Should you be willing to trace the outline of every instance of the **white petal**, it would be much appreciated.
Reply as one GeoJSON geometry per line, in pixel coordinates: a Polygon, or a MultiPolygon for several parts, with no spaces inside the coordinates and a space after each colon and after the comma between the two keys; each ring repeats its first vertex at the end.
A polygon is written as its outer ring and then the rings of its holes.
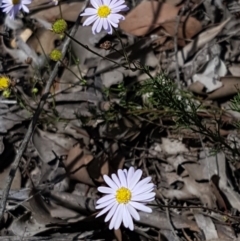
{"type": "Polygon", "coordinates": [[[110,19],[111,13],[107,18],[107,20],[109,23],[110,24],[114,27],[117,28],[118,26],[119,25],[111,21],[111,17],[110,19]]]}
{"type": "Polygon", "coordinates": [[[99,204],[96,205],[96,209],[100,209],[104,208],[109,205],[111,205],[111,204],[116,202],[116,200],[111,200],[113,199],[109,200],[103,203],[99,204]]]}
{"type": "Polygon", "coordinates": [[[142,170],[139,169],[137,170],[136,171],[131,179],[130,184],[130,189],[132,190],[134,188],[136,184],[140,179],[142,175],[142,170]]]}
{"type": "Polygon", "coordinates": [[[113,13],[109,15],[111,19],[112,22],[119,23],[120,20],[124,20],[126,18],[124,16],[120,14],[113,13]]]}
{"type": "Polygon", "coordinates": [[[144,185],[151,181],[152,178],[151,177],[147,177],[138,182],[134,188],[132,190],[133,192],[136,191],[144,185]]]}
{"type": "Polygon", "coordinates": [[[124,170],[119,169],[118,172],[118,176],[120,180],[121,186],[126,187],[127,187],[126,177],[123,171],[124,170]]]}
{"type": "Polygon", "coordinates": [[[134,167],[130,167],[127,174],[127,185],[128,189],[130,185],[130,181],[132,177],[134,174],[134,167]]]}
{"type": "Polygon", "coordinates": [[[126,206],[127,205],[124,205],[123,212],[123,223],[126,228],[130,227],[129,226],[129,220],[127,214],[129,214],[127,209],[126,206]]]}
{"type": "Polygon", "coordinates": [[[118,205],[116,210],[110,222],[109,228],[110,230],[114,227],[115,227],[117,221],[119,221],[119,216],[122,215],[122,212],[120,212],[120,210],[123,211],[122,210],[121,205],[118,205]]]}
{"type": "Polygon", "coordinates": [[[146,193],[145,194],[152,191],[154,189],[154,185],[153,183],[149,183],[149,184],[142,185],[141,187],[136,188],[136,187],[138,184],[135,186],[134,190],[132,190],[132,192],[133,196],[138,195],[142,193],[146,193]]]}
{"type": "Polygon", "coordinates": [[[146,204],[156,199],[154,198],[156,197],[144,200],[144,204],[145,202],[146,204]]]}
{"type": "Polygon", "coordinates": [[[97,16],[93,15],[95,16],[91,16],[86,19],[83,24],[83,26],[88,26],[93,23],[93,22],[97,20],[97,16]]]}
{"type": "Polygon", "coordinates": [[[125,205],[124,204],[120,204],[119,207],[119,215],[117,215],[117,216],[114,227],[115,230],[119,229],[120,226],[122,222],[123,218],[123,209],[125,205]]]}
{"type": "Polygon", "coordinates": [[[140,220],[140,217],[138,213],[134,207],[129,204],[126,205],[126,206],[131,216],[136,220],[140,220]]]}
{"type": "Polygon", "coordinates": [[[108,23],[108,28],[107,32],[108,34],[112,34],[113,32],[113,31],[112,27],[110,23],[108,23]]]}
{"type": "Polygon", "coordinates": [[[96,218],[104,214],[114,206],[115,202],[112,203],[112,204],[105,207],[101,212],[96,215],[96,218]]]}
{"type": "Polygon", "coordinates": [[[118,206],[118,205],[116,202],[112,207],[111,209],[105,218],[105,220],[103,221],[107,222],[111,219],[115,212],[118,206]]]}
{"type": "Polygon", "coordinates": [[[95,203],[100,204],[109,200],[115,200],[115,196],[113,194],[109,194],[99,199],[99,200],[95,203]]]}
{"type": "MultiPolygon", "coordinates": [[[[106,18],[103,18],[103,28],[106,30],[108,30],[109,26],[108,28],[108,23],[106,18]]],[[[113,178],[112,177],[112,179],[113,179],[113,178]]]]}
{"type": "Polygon", "coordinates": [[[97,32],[98,34],[101,30],[103,26],[103,20],[101,17],[97,27],[97,32]]]}
{"type": "Polygon", "coordinates": [[[98,191],[102,193],[109,194],[115,194],[115,191],[112,189],[108,187],[98,187],[98,191]]]}
{"type": "Polygon", "coordinates": [[[99,4],[99,1],[94,0],[90,0],[91,4],[94,8],[98,9],[98,7],[102,4],[99,4]]]}
{"type": "Polygon", "coordinates": [[[109,6],[111,0],[103,0],[103,5],[109,6]]]}
{"type": "Polygon", "coordinates": [[[126,11],[130,10],[128,9],[130,8],[125,5],[121,5],[123,6],[120,6],[111,10],[111,13],[116,13],[126,11]]]}
{"type": "Polygon", "coordinates": [[[24,5],[22,5],[22,8],[24,12],[29,13],[29,11],[28,7],[27,7],[24,5]]]}
{"type": "Polygon", "coordinates": [[[94,15],[92,14],[97,14],[97,10],[93,8],[86,8],[85,11],[85,13],[88,13],[94,15]]]}
{"type": "Polygon", "coordinates": [[[139,210],[144,212],[151,213],[152,211],[152,209],[140,203],[131,201],[128,203],[131,205],[135,208],[139,210]]]}
{"type": "Polygon", "coordinates": [[[131,200],[132,201],[137,201],[146,202],[144,201],[152,198],[155,197],[155,193],[153,192],[150,193],[137,195],[138,196],[133,196],[131,200]]]}
{"type": "Polygon", "coordinates": [[[122,187],[121,186],[121,184],[116,174],[112,174],[111,176],[113,181],[114,181],[118,188],[122,187]]]}
{"type": "Polygon", "coordinates": [[[118,189],[117,185],[106,175],[103,176],[103,177],[105,181],[108,185],[110,187],[115,191],[118,189]]]}
{"type": "Polygon", "coordinates": [[[110,5],[108,6],[112,9],[114,9],[114,8],[119,6],[125,3],[125,1],[121,0],[119,1],[112,1],[110,5]]]}
{"type": "Polygon", "coordinates": [[[128,208],[126,208],[126,217],[128,221],[128,227],[131,231],[132,230],[134,229],[133,220],[129,212],[128,208]]]}
{"type": "MultiPolygon", "coordinates": [[[[92,27],[92,32],[93,34],[96,34],[96,29],[97,29],[98,24],[100,20],[98,17],[94,23],[92,27]]],[[[103,178],[104,178],[104,176],[107,176],[105,175],[103,176],[103,178]]],[[[109,177],[108,178],[110,179],[109,177]]],[[[106,180],[104,179],[104,180],[106,180]]],[[[105,182],[106,182],[106,181],[105,182]]]]}

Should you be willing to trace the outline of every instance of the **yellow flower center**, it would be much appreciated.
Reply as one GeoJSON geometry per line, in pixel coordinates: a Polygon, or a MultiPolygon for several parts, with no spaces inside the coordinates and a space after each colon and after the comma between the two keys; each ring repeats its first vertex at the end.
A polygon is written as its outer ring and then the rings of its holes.
{"type": "Polygon", "coordinates": [[[124,187],[119,188],[116,192],[116,199],[119,204],[124,204],[128,203],[131,199],[131,197],[132,195],[130,190],[124,187]]]}
{"type": "Polygon", "coordinates": [[[21,1],[22,0],[12,0],[12,4],[15,5],[19,4],[21,1]]]}
{"type": "Polygon", "coordinates": [[[61,60],[62,56],[62,52],[60,50],[56,49],[54,49],[54,51],[53,49],[49,55],[50,59],[57,62],[57,61],[61,60]]]}
{"type": "Polygon", "coordinates": [[[0,76],[0,90],[4,90],[8,88],[10,85],[10,79],[8,77],[4,76],[0,76]]]}
{"type": "Polygon", "coordinates": [[[111,13],[111,9],[107,6],[105,5],[103,5],[99,7],[97,13],[100,18],[105,18],[111,13]]]}

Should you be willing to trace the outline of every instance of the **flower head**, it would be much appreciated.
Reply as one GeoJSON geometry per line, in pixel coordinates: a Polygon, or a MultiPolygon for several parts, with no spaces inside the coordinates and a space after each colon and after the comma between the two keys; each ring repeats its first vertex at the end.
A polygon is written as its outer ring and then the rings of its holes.
{"type": "Polygon", "coordinates": [[[49,55],[50,59],[57,62],[57,61],[61,60],[62,56],[62,52],[60,50],[56,49],[54,49],[54,51],[53,49],[49,55]]]}
{"type": "Polygon", "coordinates": [[[11,94],[11,90],[9,89],[7,89],[3,91],[2,96],[5,98],[9,98],[11,94]]]}
{"type": "Polygon", "coordinates": [[[87,26],[93,23],[92,30],[93,34],[99,33],[102,29],[103,28],[109,33],[107,34],[112,34],[112,26],[116,28],[118,27],[118,24],[120,20],[124,20],[126,18],[117,12],[119,12],[128,10],[128,9],[127,5],[123,4],[126,2],[123,0],[90,0],[91,4],[94,8],[86,8],[84,12],[80,15],[83,16],[90,16],[84,21],[83,26],[87,26]]]}
{"type": "Polygon", "coordinates": [[[104,222],[107,222],[111,219],[109,226],[109,229],[118,229],[122,222],[127,229],[134,230],[133,219],[140,220],[140,216],[136,210],[152,213],[152,209],[146,206],[146,203],[154,200],[155,196],[155,192],[153,192],[154,184],[150,183],[151,177],[144,178],[140,181],[143,172],[139,169],[135,171],[132,166],[128,171],[119,169],[117,173],[119,175],[112,174],[111,178],[106,175],[102,176],[109,187],[99,187],[98,191],[103,193],[106,195],[99,199],[97,203],[96,209],[104,209],[95,217],[98,217],[108,212],[104,222]]]}
{"type": "Polygon", "coordinates": [[[2,0],[2,4],[1,8],[3,8],[3,10],[2,11],[7,13],[8,15],[9,13],[10,18],[15,18],[15,17],[20,10],[23,9],[23,11],[28,13],[29,11],[29,9],[25,6],[32,2],[32,0],[2,0]]]}
{"type": "Polygon", "coordinates": [[[57,20],[53,23],[52,28],[53,32],[57,34],[63,34],[67,28],[67,24],[65,20],[63,19],[59,19],[57,20]]]}
{"type": "Polygon", "coordinates": [[[8,89],[11,83],[11,82],[10,78],[4,75],[0,76],[0,91],[8,89]]]}

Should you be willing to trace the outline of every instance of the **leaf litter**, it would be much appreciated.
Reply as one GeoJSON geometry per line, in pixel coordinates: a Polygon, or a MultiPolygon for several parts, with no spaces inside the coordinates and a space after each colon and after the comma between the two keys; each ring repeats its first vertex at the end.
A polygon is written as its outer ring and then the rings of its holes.
{"type": "MultiPolygon", "coordinates": [[[[83,26],[81,20],[73,39],[60,66],[49,96],[37,121],[37,127],[33,129],[31,139],[22,157],[7,198],[7,204],[0,230],[4,240],[101,240],[211,240],[222,241],[239,240],[240,189],[239,184],[240,139],[239,134],[240,103],[239,86],[239,17],[240,9],[238,1],[200,1],[192,0],[178,1],[169,0],[165,1],[125,1],[130,9],[114,34],[108,36],[104,31],[94,36],[90,26],[83,26]],[[133,233],[123,227],[112,232],[101,217],[96,219],[96,203],[100,196],[96,188],[104,184],[103,175],[110,175],[130,166],[143,170],[144,177],[151,176],[155,185],[156,199],[150,205],[153,210],[151,214],[140,212],[140,220],[135,222],[133,233]]],[[[30,13],[27,19],[1,17],[0,64],[1,75],[11,76],[11,93],[0,97],[0,156],[0,197],[4,198],[5,183],[11,172],[11,167],[41,98],[44,94],[44,88],[54,67],[48,56],[53,49],[62,50],[66,36],[53,33],[50,28],[55,20],[63,18],[71,29],[87,2],[83,1],[60,1],[61,9],[46,0],[35,0],[29,5],[30,13]]]]}

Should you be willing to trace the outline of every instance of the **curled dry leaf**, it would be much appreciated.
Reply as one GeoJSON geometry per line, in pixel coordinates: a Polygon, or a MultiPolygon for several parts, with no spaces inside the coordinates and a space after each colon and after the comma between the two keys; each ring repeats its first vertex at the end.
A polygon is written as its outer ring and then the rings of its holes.
{"type": "Polygon", "coordinates": [[[55,45],[56,41],[60,41],[60,39],[59,35],[53,33],[52,31],[44,29],[45,28],[38,28],[34,33],[28,40],[27,43],[32,49],[34,49],[37,54],[44,54],[49,55],[51,51],[55,48],[55,45]],[[39,44],[40,43],[42,44],[39,44]]]}
{"type": "Polygon", "coordinates": [[[45,132],[37,128],[34,132],[32,139],[33,143],[41,158],[43,162],[48,162],[56,158],[56,157],[53,152],[55,152],[58,157],[67,155],[69,150],[76,142],[74,139],[64,135],[55,133],[45,132]]]}
{"type": "MultiPolygon", "coordinates": [[[[49,4],[47,5],[51,7],[47,9],[45,8],[30,16],[32,17],[30,18],[37,18],[42,19],[51,23],[55,21],[60,18],[62,18],[66,20],[67,21],[72,21],[72,22],[76,21],[77,18],[79,14],[80,9],[81,10],[84,3],[84,1],[80,1],[76,2],[61,3],[61,8],[62,16],[59,9],[59,6],[49,5],[49,4]]],[[[31,10],[34,9],[40,9],[40,6],[33,6],[31,10]]]]}
{"type": "Polygon", "coordinates": [[[155,1],[142,1],[141,3],[130,12],[126,15],[125,21],[120,22],[120,29],[121,29],[126,32],[138,36],[143,36],[147,34],[153,30],[161,25],[161,24],[173,19],[176,17],[180,9],[180,6],[176,7],[170,4],[163,3],[155,1]]]}
{"type": "Polygon", "coordinates": [[[18,218],[19,219],[14,220],[10,227],[10,229],[13,233],[15,235],[19,237],[25,237],[32,236],[51,230],[56,229],[56,227],[46,227],[45,224],[41,224],[36,221],[31,215],[31,212],[27,212],[18,218]]]}
{"type": "Polygon", "coordinates": [[[70,178],[89,185],[94,186],[96,186],[95,185],[90,176],[87,169],[87,165],[93,160],[93,156],[90,154],[85,150],[80,147],[80,144],[77,144],[69,150],[68,156],[66,160],[63,161],[67,171],[70,178]]]}
{"type": "MultiPolygon", "coordinates": [[[[170,4],[153,1],[143,1],[127,15],[125,21],[120,23],[120,28],[126,32],[138,36],[144,36],[156,29],[158,30],[153,32],[158,35],[160,30],[156,28],[162,27],[165,31],[168,36],[174,36],[176,31],[176,25],[177,23],[175,18],[178,14],[180,6],[175,6],[170,4]]],[[[189,17],[187,18],[183,16],[179,24],[178,33],[178,37],[179,45],[183,46],[185,43],[184,39],[190,39],[202,29],[201,23],[193,17],[189,17]]]]}

